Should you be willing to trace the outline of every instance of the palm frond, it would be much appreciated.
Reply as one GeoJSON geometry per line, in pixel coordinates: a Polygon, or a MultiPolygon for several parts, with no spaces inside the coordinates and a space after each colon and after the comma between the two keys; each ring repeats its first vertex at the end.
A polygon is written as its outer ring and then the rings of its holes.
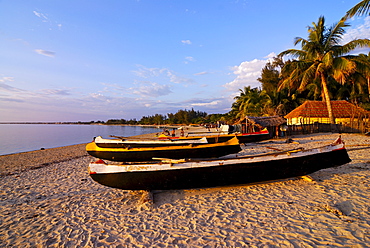
{"type": "Polygon", "coordinates": [[[301,44],[303,46],[309,41],[305,39],[300,37],[296,37],[294,40],[294,46],[299,45],[297,44],[301,44]]]}
{"type": "Polygon", "coordinates": [[[338,48],[338,50],[336,56],[338,56],[350,53],[352,51],[356,48],[361,47],[370,47],[370,39],[355,39],[345,44],[338,48]]]}
{"type": "Polygon", "coordinates": [[[306,55],[306,52],[301,50],[295,49],[289,49],[285,51],[284,51],[279,54],[278,53],[278,57],[289,56],[287,55],[294,57],[292,58],[303,57],[306,55]]]}
{"type": "Polygon", "coordinates": [[[357,4],[346,13],[345,18],[350,18],[356,15],[360,16],[363,15],[367,15],[369,13],[370,7],[370,0],[363,0],[357,4]]]}
{"type": "Polygon", "coordinates": [[[317,64],[313,63],[312,62],[311,66],[310,66],[302,73],[302,77],[300,85],[298,89],[300,91],[301,91],[305,90],[308,84],[312,82],[315,77],[316,72],[317,68],[317,64]]]}
{"type": "Polygon", "coordinates": [[[339,43],[342,39],[343,36],[345,32],[344,28],[351,26],[349,24],[345,22],[345,19],[341,19],[341,20],[329,28],[326,34],[325,49],[325,50],[329,50],[332,46],[339,44],[339,43]]]}
{"type": "Polygon", "coordinates": [[[333,52],[334,51],[330,51],[326,53],[325,54],[323,58],[322,57],[322,62],[324,63],[326,67],[331,67],[333,64],[334,59],[333,52]]]}

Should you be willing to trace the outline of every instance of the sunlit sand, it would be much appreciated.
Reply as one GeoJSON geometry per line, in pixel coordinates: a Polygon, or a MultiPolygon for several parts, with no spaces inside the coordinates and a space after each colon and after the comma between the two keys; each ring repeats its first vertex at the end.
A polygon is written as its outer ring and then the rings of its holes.
{"type": "MultiPolygon", "coordinates": [[[[306,179],[294,178],[250,185],[232,185],[224,187],[153,192],[153,201],[142,201],[143,191],[124,191],[103,186],[92,181],[87,171],[87,165],[93,158],[84,154],[83,146],[77,146],[73,148],[78,156],[73,156],[66,161],[58,162],[49,157],[51,163],[44,161],[34,169],[23,167],[24,172],[14,169],[22,156],[5,157],[0,156],[2,174],[0,196],[0,247],[166,247],[347,247],[367,247],[370,242],[370,158],[369,154],[370,137],[357,134],[342,134],[352,162],[335,168],[325,169],[309,175],[306,179]]],[[[283,138],[244,146],[247,152],[256,153],[277,148],[283,149],[296,146],[311,147],[329,144],[337,138],[338,134],[325,133],[291,137],[298,143],[287,144],[283,138]]],[[[63,156],[63,148],[57,153],[63,156]]],[[[34,152],[40,154],[47,150],[34,152]]]]}

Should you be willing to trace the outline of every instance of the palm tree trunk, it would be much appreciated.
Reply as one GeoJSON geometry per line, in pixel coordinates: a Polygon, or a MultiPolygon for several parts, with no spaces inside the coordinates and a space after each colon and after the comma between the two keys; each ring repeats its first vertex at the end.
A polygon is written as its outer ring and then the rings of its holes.
{"type": "Polygon", "coordinates": [[[323,73],[321,76],[321,81],[324,94],[325,98],[326,106],[327,104],[328,115],[330,122],[331,125],[335,124],[335,121],[334,116],[332,111],[331,100],[330,102],[330,97],[327,85],[327,79],[325,75],[323,73]]]}

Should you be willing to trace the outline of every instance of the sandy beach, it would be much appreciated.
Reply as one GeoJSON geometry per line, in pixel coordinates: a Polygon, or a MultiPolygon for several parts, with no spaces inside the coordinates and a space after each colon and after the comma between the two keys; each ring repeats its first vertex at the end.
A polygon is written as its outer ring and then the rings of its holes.
{"type": "MultiPolygon", "coordinates": [[[[153,192],[153,203],[142,201],[143,191],[125,191],[106,187],[93,182],[87,171],[88,163],[95,159],[85,154],[84,145],[79,145],[10,155],[0,156],[0,178],[1,182],[0,199],[0,247],[254,247],[370,247],[370,137],[357,134],[342,134],[342,138],[345,142],[352,162],[338,167],[322,170],[309,175],[307,179],[293,178],[266,183],[210,188],[153,192]]],[[[283,138],[248,144],[244,148],[244,153],[254,153],[298,147],[316,147],[328,144],[337,138],[338,134],[323,133],[307,135],[293,136],[294,143],[287,144],[283,138]]]]}

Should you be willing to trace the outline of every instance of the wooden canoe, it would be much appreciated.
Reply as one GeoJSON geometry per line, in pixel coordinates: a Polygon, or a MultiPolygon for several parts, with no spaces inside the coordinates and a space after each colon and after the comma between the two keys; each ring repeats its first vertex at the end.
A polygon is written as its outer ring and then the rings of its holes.
{"type": "Polygon", "coordinates": [[[170,159],[165,159],[159,162],[152,162],[120,164],[106,164],[102,159],[89,164],[89,169],[91,178],[101,184],[106,186],[128,190],[155,190],[176,189],[199,188],[250,183],[287,178],[306,175],[322,169],[342,165],[351,161],[340,137],[335,143],[322,147],[307,150],[299,149],[269,154],[254,155],[246,156],[230,155],[229,158],[207,159],[182,159],[178,160],[170,159]]]}
{"type": "Polygon", "coordinates": [[[175,159],[182,158],[215,158],[230,154],[239,152],[241,149],[238,139],[235,137],[225,142],[208,144],[192,144],[176,146],[141,147],[112,148],[104,148],[97,146],[95,142],[88,143],[85,150],[91,155],[95,157],[108,160],[125,162],[130,161],[147,161],[152,160],[153,157],[163,157],[175,159]]]}
{"type": "Polygon", "coordinates": [[[99,136],[94,138],[94,141],[97,146],[103,148],[122,148],[145,147],[149,147],[172,146],[181,146],[193,144],[207,144],[208,142],[206,137],[197,138],[193,139],[161,139],[155,138],[151,139],[127,138],[123,137],[119,138],[115,135],[116,139],[106,139],[99,136]]]}

